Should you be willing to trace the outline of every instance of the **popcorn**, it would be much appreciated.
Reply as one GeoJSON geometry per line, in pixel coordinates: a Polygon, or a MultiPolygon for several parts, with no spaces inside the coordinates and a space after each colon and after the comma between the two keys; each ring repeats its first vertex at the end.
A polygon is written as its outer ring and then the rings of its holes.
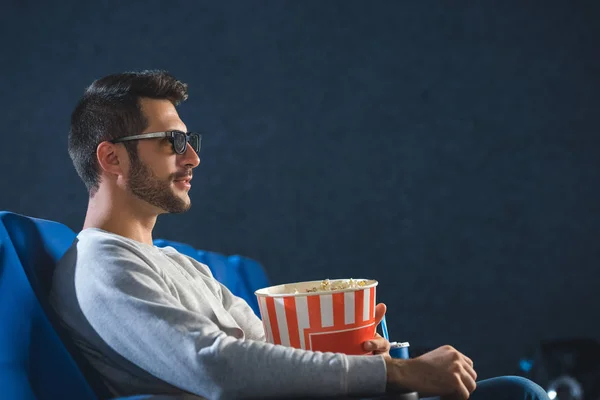
{"type": "Polygon", "coordinates": [[[306,290],[307,293],[322,291],[332,291],[349,289],[353,289],[363,287],[367,284],[367,280],[355,280],[351,278],[347,280],[340,280],[332,282],[328,279],[322,281],[319,287],[314,287],[306,290]]]}

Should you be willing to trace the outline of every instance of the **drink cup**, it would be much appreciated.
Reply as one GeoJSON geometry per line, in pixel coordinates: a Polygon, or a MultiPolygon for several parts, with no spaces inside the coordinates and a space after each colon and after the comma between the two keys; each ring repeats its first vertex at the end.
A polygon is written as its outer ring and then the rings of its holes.
{"type": "Polygon", "coordinates": [[[399,342],[392,342],[390,348],[389,355],[390,353],[391,358],[394,358],[409,359],[409,343],[407,342],[397,343],[399,342]]]}

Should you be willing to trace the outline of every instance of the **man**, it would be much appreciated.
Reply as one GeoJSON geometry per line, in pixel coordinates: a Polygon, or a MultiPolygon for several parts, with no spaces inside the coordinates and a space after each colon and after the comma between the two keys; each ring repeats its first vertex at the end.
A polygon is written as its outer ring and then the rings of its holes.
{"type": "MultiPolygon", "coordinates": [[[[89,190],[89,204],[83,229],[56,268],[51,296],[52,303],[76,343],[116,396],[146,393],[161,394],[190,394],[211,399],[228,398],[381,394],[388,388],[403,388],[428,394],[465,399],[476,389],[476,374],[471,360],[448,345],[411,360],[393,360],[388,356],[389,343],[378,336],[363,346],[375,355],[361,356],[305,351],[266,343],[261,322],[246,303],[216,281],[206,266],[169,248],[157,248],[152,245],[152,231],[159,214],[185,212],[191,205],[189,194],[194,169],[199,165],[200,134],[188,132],[175,107],[187,98],[187,86],[163,71],[145,71],[111,75],[96,81],[89,87],[73,112],[69,137],[69,153],[77,171],[89,190]]],[[[379,320],[385,314],[385,306],[381,304],[376,307],[379,320]]],[[[543,393],[539,387],[527,386],[526,393],[543,393]]]]}

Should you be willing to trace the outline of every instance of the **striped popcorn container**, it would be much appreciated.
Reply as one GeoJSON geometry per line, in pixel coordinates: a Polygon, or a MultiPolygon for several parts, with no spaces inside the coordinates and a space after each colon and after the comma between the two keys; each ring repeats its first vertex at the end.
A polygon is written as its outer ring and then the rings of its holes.
{"type": "Polygon", "coordinates": [[[267,287],[256,291],[267,342],[313,351],[338,352],[353,355],[364,355],[363,342],[374,338],[376,328],[375,313],[377,280],[342,279],[340,280],[313,281],[267,287]]]}

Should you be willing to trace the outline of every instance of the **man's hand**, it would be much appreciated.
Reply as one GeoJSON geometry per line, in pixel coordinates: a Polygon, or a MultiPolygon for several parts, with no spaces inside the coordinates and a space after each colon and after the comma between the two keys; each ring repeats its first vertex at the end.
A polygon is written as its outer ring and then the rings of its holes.
{"type": "MultiPolygon", "coordinates": [[[[376,336],[372,339],[368,341],[364,342],[363,347],[365,351],[383,355],[385,359],[391,359],[389,353],[390,349],[390,345],[389,341],[382,337],[376,332],[376,336]]],[[[387,308],[384,303],[380,303],[376,305],[375,314],[376,326],[380,323],[384,316],[386,312],[387,308]]]]}
{"type": "Polygon", "coordinates": [[[443,346],[414,359],[405,360],[399,359],[390,359],[386,360],[388,386],[416,391],[424,397],[437,396],[448,396],[460,400],[468,399],[470,395],[475,389],[477,375],[473,368],[473,361],[450,346],[443,346]]]}
{"type": "Polygon", "coordinates": [[[363,349],[364,347],[365,351],[373,352],[373,354],[379,354],[383,355],[387,359],[392,359],[389,353],[390,349],[390,342],[376,333],[376,337],[368,341],[364,342],[363,349]]]}

